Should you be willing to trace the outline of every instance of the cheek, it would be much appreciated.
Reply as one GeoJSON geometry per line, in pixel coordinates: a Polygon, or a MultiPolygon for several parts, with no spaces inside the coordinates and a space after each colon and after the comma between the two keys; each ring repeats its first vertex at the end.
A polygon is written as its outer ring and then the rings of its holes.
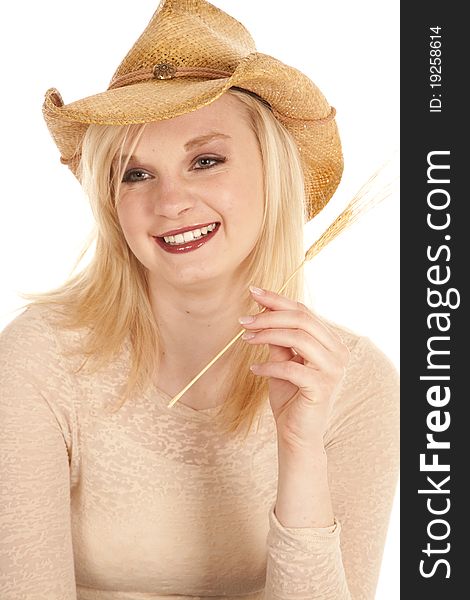
{"type": "Polygon", "coordinates": [[[231,193],[229,201],[226,205],[234,219],[240,222],[245,222],[248,216],[254,221],[253,225],[255,228],[258,221],[261,223],[264,210],[264,188],[261,167],[257,165],[245,165],[233,182],[231,186],[231,193]]]}
{"type": "Polygon", "coordinates": [[[240,206],[239,204],[240,219],[249,220],[249,228],[252,230],[258,230],[261,225],[264,211],[264,193],[263,186],[259,179],[253,176],[251,179],[246,178],[240,196],[240,206]]]}
{"type": "Polygon", "coordinates": [[[121,201],[117,207],[117,214],[120,225],[123,232],[126,237],[127,238],[134,235],[142,230],[142,226],[144,220],[141,207],[136,203],[121,201]]]}

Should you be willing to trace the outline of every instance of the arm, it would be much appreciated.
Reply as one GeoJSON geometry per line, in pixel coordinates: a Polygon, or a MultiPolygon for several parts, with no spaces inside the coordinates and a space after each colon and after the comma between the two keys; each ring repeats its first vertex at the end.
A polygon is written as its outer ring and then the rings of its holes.
{"type": "Polygon", "coordinates": [[[349,343],[336,331],[304,305],[270,291],[250,288],[258,303],[270,309],[251,318],[241,318],[240,322],[250,329],[242,338],[253,344],[269,343],[269,361],[250,368],[257,374],[268,377],[269,400],[276,423],[279,454],[278,492],[275,508],[270,514],[265,600],[373,600],[396,481],[398,462],[398,426],[397,379],[392,365],[370,341],[357,339],[344,331],[349,343]],[[326,451],[326,462],[322,456],[322,445],[326,451]],[[334,514],[339,523],[331,522],[334,514]]]}
{"type": "Polygon", "coordinates": [[[61,393],[56,389],[57,371],[54,341],[48,333],[46,324],[26,311],[11,323],[0,336],[0,478],[2,483],[0,493],[0,597],[10,600],[72,600],[76,598],[70,519],[70,488],[69,459],[70,433],[67,426],[67,417],[63,410],[54,400],[54,393],[61,393]]]}
{"type": "Polygon", "coordinates": [[[329,599],[334,600],[350,600],[342,561],[340,545],[340,526],[334,516],[327,474],[327,457],[322,447],[305,454],[298,453],[294,454],[280,442],[278,446],[279,466],[278,490],[275,508],[270,513],[270,530],[268,538],[268,562],[265,598],[271,600],[291,598],[297,600],[329,599]]]}
{"type": "Polygon", "coordinates": [[[398,389],[396,372],[386,357],[364,338],[358,342],[352,353],[346,376],[332,412],[330,424],[325,439],[326,456],[323,461],[319,451],[312,458],[288,455],[280,448],[278,492],[276,508],[270,512],[270,530],[268,538],[268,561],[265,600],[314,600],[374,600],[390,512],[396,485],[398,468],[398,389]],[[329,493],[336,524],[331,527],[317,527],[329,518],[329,493]],[[325,472],[329,480],[325,484],[325,472]]]}
{"type": "Polygon", "coordinates": [[[278,486],[276,502],[269,515],[270,528],[268,536],[267,571],[263,600],[351,600],[343,567],[339,542],[340,525],[336,522],[330,493],[324,443],[325,432],[329,426],[330,416],[350,359],[350,350],[339,335],[301,303],[266,290],[250,288],[258,303],[270,309],[251,318],[241,318],[240,322],[252,330],[242,337],[250,343],[269,343],[269,361],[251,368],[255,373],[269,377],[268,387],[270,403],[276,424],[278,448],[278,486]]]}

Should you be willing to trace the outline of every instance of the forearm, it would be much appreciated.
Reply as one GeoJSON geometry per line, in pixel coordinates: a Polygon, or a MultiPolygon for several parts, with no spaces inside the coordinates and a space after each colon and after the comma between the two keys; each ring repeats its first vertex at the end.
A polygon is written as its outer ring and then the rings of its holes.
{"type": "Polygon", "coordinates": [[[267,541],[268,554],[266,583],[263,600],[304,600],[308,599],[341,600],[351,600],[343,567],[339,536],[341,531],[339,522],[334,521],[333,513],[327,479],[326,457],[322,446],[308,451],[296,452],[278,443],[279,467],[278,490],[276,505],[270,509],[270,529],[267,541]]]}
{"type": "Polygon", "coordinates": [[[334,525],[334,516],[328,483],[327,464],[327,457],[322,443],[308,449],[304,448],[295,450],[279,441],[278,446],[278,477],[277,498],[275,508],[275,514],[281,524],[287,528],[319,528],[334,525]]]}

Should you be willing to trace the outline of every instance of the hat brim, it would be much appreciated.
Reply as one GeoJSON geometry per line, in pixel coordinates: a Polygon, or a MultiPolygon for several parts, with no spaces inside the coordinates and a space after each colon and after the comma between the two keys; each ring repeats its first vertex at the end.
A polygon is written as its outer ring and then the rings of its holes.
{"type": "Polygon", "coordinates": [[[89,124],[108,125],[129,125],[169,119],[196,110],[212,103],[229,89],[235,87],[250,91],[266,101],[271,107],[276,117],[292,135],[298,147],[304,170],[309,220],[326,204],[334,192],[342,176],[343,162],[340,142],[334,117],[334,112],[317,86],[301,72],[269,56],[259,53],[253,53],[243,59],[229,78],[202,80],[186,77],[163,80],[154,79],[109,90],[65,105],[58,91],[52,87],[46,94],[42,111],[49,130],[61,153],[61,159],[76,175],[80,153],[81,142],[89,124]]]}

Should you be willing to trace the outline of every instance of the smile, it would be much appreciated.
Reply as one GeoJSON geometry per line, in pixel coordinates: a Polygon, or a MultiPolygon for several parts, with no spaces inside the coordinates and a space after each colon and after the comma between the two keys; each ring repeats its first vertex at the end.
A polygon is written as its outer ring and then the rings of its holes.
{"type": "Polygon", "coordinates": [[[166,236],[163,238],[165,242],[174,245],[178,245],[198,239],[203,236],[207,235],[215,229],[217,224],[213,222],[211,225],[197,229],[187,231],[181,234],[166,236]]]}
{"type": "Polygon", "coordinates": [[[220,223],[212,223],[211,225],[197,229],[187,231],[182,234],[178,234],[174,236],[154,237],[159,246],[169,253],[183,253],[196,250],[213,238],[217,232],[220,226],[220,223]]]}

